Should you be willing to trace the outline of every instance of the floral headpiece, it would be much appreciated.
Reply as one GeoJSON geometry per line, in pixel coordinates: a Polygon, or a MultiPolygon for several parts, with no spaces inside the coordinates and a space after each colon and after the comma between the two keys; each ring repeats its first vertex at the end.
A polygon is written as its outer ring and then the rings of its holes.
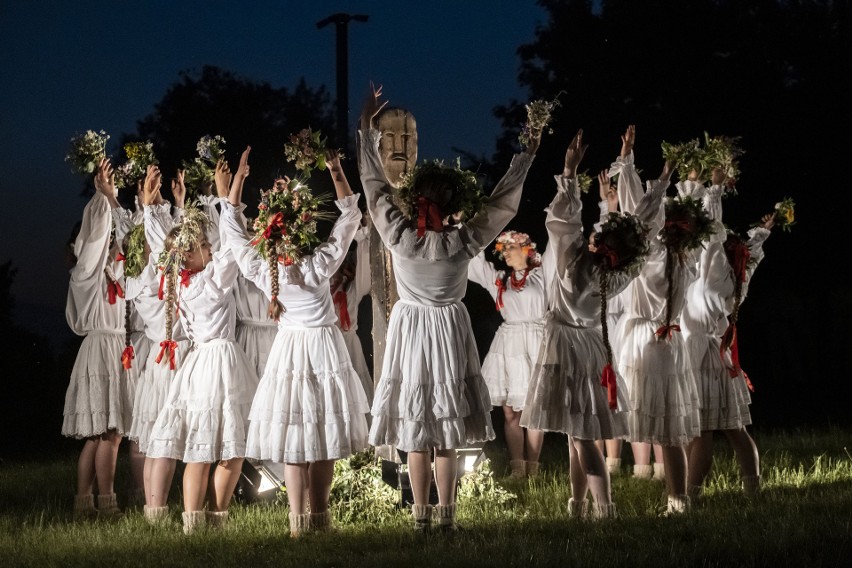
{"type": "Polygon", "coordinates": [[[721,168],[727,176],[725,183],[726,188],[725,195],[736,195],[735,183],[740,174],[738,159],[744,152],[739,145],[740,137],[711,137],[705,131],[703,148],[697,138],[684,143],[674,144],[666,142],[662,143],[663,158],[675,165],[681,180],[686,180],[694,169],[700,176],[705,175],[717,168],[721,168]]]}
{"type": "Polygon", "coordinates": [[[146,241],[144,228],[144,224],[141,223],[134,226],[125,238],[124,257],[125,255],[124,273],[126,277],[135,278],[141,274],[147,263],[145,256],[145,247],[146,241]]]}
{"type": "Polygon", "coordinates": [[[149,141],[147,142],[133,142],[125,144],[123,148],[127,158],[127,161],[116,169],[115,185],[118,190],[127,187],[134,187],[138,180],[145,177],[149,165],[159,163],[153,152],[153,143],[149,141]]]}
{"type": "Polygon", "coordinates": [[[713,222],[704,210],[702,202],[687,196],[667,199],[665,205],[665,223],[659,234],[661,239],[667,248],[678,253],[694,249],[701,246],[703,242],[709,238],[713,231],[713,222]]]}
{"type": "Polygon", "coordinates": [[[263,192],[258,214],[253,226],[256,235],[251,242],[261,256],[268,260],[272,254],[286,266],[297,262],[303,255],[311,252],[314,246],[321,241],[316,234],[318,220],[329,220],[334,216],[320,209],[330,200],[329,195],[325,194],[317,196],[313,195],[309,187],[300,179],[287,181],[277,180],[273,189],[263,192]]]}
{"type": "Polygon", "coordinates": [[[600,230],[594,235],[594,262],[603,269],[612,272],[625,273],[638,266],[643,262],[649,251],[649,244],[646,236],[648,230],[637,216],[627,213],[612,212],[600,226],[600,230]]]}
{"type": "Polygon", "coordinates": [[[184,161],[182,165],[189,198],[195,197],[205,184],[213,184],[215,167],[219,160],[225,157],[225,139],[220,135],[213,136],[205,135],[198,142],[196,147],[197,155],[191,162],[184,161]]]}
{"type": "Polygon", "coordinates": [[[515,244],[522,248],[528,257],[528,263],[533,267],[541,265],[541,254],[536,251],[537,246],[536,243],[532,242],[528,234],[514,231],[504,231],[497,237],[494,249],[494,255],[505,261],[503,251],[508,244],[515,244]]]}
{"type": "MultiPolygon", "coordinates": [[[[418,182],[425,177],[440,175],[446,178],[447,184],[451,191],[451,196],[447,204],[439,208],[445,215],[460,212],[464,221],[473,217],[485,206],[487,199],[482,190],[475,173],[461,168],[459,158],[453,166],[447,166],[441,161],[426,162],[417,166],[401,178],[399,189],[400,206],[403,212],[409,219],[418,218],[418,224],[425,215],[430,214],[435,205],[428,199],[421,195],[418,186],[418,182]],[[431,210],[428,212],[420,209],[426,207],[431,210]]],[[[429,221],[433,231],[442,219],[429,221]]],[[[435,211],[434,215],[440,216],[440,212],[435,211]]]]}
{"type": "Polygon", "coordinates": [[[209,220],[206,214],[194,205],[190,205],[185,208],[183,217],[178,226],[178,232],[171,249],[164,249],[160,254],[158,260],[158,267],[166,273],[181,266],[183,262],[183,256],[197,246],[203,235],[205,227],[209,220]]]}
{"type": "MultiPolygon", "coordinates": [[[[321,131],[314,132],[310,127],[290,135],[289,142],[284,145],[285,155],[288,162],[295,162],[295,166],[307,179],[313,169],[324,171],[326,167],[327,138],[323,137],[321,131]]],[[[344,156],[339,153],[341,160],[344,156]]]]}
{"type": "Polygon", "coordinates": [[[111,137],[102,130],[98,132],[87,130],[84,134],[75,136],[70,141],[70,149],[64,160],[70,163],[72,171],[79,174],[93,174],[97,168],[99,163],[106,155],[105,149],[106,141],[111,137]]]}

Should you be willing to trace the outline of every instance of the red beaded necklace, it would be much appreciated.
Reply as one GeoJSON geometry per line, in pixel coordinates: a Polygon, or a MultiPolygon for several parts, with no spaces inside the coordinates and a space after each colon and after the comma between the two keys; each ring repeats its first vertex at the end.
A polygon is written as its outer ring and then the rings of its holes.
{"type": "Polygon", "coordinates": [[[512,269],[510,275],[510,284],[513,290],[520,292],[524,289],[530,270],[530,268],[528,267],[523,270],[523,275],[520,279],[516,279],[515,274],[516,270],[512,269]]]}

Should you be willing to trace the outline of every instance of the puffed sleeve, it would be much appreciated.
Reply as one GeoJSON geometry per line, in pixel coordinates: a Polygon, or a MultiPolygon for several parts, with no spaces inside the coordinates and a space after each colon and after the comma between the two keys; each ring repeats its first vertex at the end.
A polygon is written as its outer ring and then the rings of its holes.
{"type": "Polygon", "coordinates": [[[639,202],[634,213],[649,229],[648,238],[653,239],[664,226],[665,214],[663,199],[670,184],[669,180],[649,180],[647,183],[648,189],[639,202]]]}
{"type": "Polygon", "coordinates": [[[502,273],[495,269],[492,263],[485,259],[485,252],[479,252],[471,261],[468,266],[468,279],[480,285],[491,294],[494,295],[495,286],[495,282],[502,273]]]}
{"type": "Polygon", "coordinates": [[[134,212],[132,212],[119,206],[111,208],[111,213],[115,229],[115,239],[117,243],[123,244],[125,238],[128,233],[131,232],[135,224],[134,220],[135,216],[134,212]]]}
{"type": "Polygon", "coordinates": [[[726,235],[725,227],[722,223],[722,197],[724,189],[721,185],[713,185],[706,189],[703,201],[704,208],[710,218],[714,222],[713,232],[709,240],[712,242],[717,242],[721,243],[725,241],[726,235]]]}
{"type": "Polygon", "coordinates": [[[109,204],[107,198],[97,191],[84,209],[80,231],[74,243],[74,253],[77,259],[77,263],[70,273],[72,281],[86,280],[101,273],[105,269],[109,253],[111,226],[112,221],[109,204]]]}
{"type": "Polygon", "coordinates": [[[360,299],[369,293],[371,288],[370,247],[370,235],[371,231],[369,226],[359,228],[355,235],[355,240],[357,244],[356,253],[356,268],[354,281],[355,289],[355,298],[360,299]]]}
{"type": "Polygon", "coordinates": [[[583,235],[581,213],[582,208],[576,176],[569,178],[558,174],[555,178],[557,185],[557,193],[547,210],[545,223],[548,235],[548,244],[542,259],[542,265],[547,282],[553,282],[552,278],[566,279],[571,266],[577,257],[576,252],[583,244],[583,235]]]}
{"type": "Polygon", "coordinates": [[[460,234],[471,256],[475,256],[494,240],[517,213],[524,182],[531,164],[534,158],[531,154],[525,152],[514,156],[507,172],[494,188],[484,208],[469,221],[463,224],[460,230],[460,234]]]}
{"type": "Polygon", "coordinates": [[[367,203],[367,208],[375,226],[385,246],[392,250],[399,243],[402,233],[408,225],[408,221],[394,203],[392,198],[391,187],[384,172],[378,148],[381,135],[379,131],[372,128],[360,133],[360,176],[367,203]]]}
{"type": "Polygon", "coordinates": [[[765,253],[762,246],[771,233],[770,230],[760,227],[756,227],[749,230],[748,234],[750,238],[747,244],[750,252],[750,256],[753,262],[750,262],[747,271],[747,278],[750,280],[758,264],[763,260],[765,253]]]}
{"type": "Polygon", "coordinates": [[[359,227],[362,215],[358,207],[359,194],[354,194],[334,202],[341,212],[333,227],[328,240],[315,248],[310,259],[312,270],[319,278],[328,279],[335,273],[342,263],[346,254],[359,227]]]}
{"type": "Polygon", "coordinates": [[[617,191],[619,201],[622,211],[631,213],[634,212],[643,195],[642,184],[635,166],[634,159],[633,151],[624,158],[620,156],[611,164],[609,174],[611,177],[618,174],[617,191]]]}
{"type": "Polygon", "coordinates": [[[268,265],[254,248],[249,245],[249,236],[244,226],[237,217],[237,209],[228,202],[223,202],[220,220],[220,228],[224,236],[223,241],[232,252],[240,271],[246,279],[252,282],[269,297],[272,289],[268,265]]]}
{"type": "Polygon", "coordinates": [[[198,197],[201,204],[201,209],[207,217],[208,221],[205,225],[205,235],[211,245],[211,250],[214,252],[218,251],[223,246],[220,240],[219,219],[219,213],[216,204],[226,200],[217,196],[211,195],[208,196],[202,195],[198,197]]]}
{"type": "Polygon", "coordinates": [[[145,237],[152,252],[152,256],[157,256],[164,248],[166,238],[174,226],[174,221],[169,212],[169,205],[165,203],[158,205],[150,205],[144,208],[143,219],[145,233],[145,237]]]}

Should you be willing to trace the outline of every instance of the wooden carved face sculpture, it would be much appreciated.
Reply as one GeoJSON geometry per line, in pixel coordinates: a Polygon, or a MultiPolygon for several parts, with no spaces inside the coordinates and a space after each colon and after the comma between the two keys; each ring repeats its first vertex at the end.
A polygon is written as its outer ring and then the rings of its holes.
{"type": "Polygon", "coordinates": [[[393,108],[386,110],[379,115],[377,123],[381,135],[379,150],[385,173],[392,186],[397,187],[403,175],[412,170],[416,164],[417,156],[417,137],[416,122],[412,114],[403,109],[393,108]]]}

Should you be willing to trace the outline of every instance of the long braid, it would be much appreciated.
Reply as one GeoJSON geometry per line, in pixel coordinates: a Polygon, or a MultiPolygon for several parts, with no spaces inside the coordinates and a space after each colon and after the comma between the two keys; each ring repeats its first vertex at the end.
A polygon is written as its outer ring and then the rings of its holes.
{"type": "Polygon", "coordinates": [[[131,340],[132,333],[131,318],[132,301],[125,299],[125,348],[122,353],[121,359],[123,368],[129,370],[132,366],[132,360],[135,355],[131,340]]]}
{"type": "Polygon", "coordinates": [[[156,363],[161,363],[165,357],[168,361],[170,370],[176,369],[175,356],[175,352],[177,348],[177,344],[173,338],[173,333],[174,317],[177,309],[176,302],[176,291],[178,278],[180,269],[180,265],[176,258],[180,253],[173,247],[169,253],[171,260],[163,269],[166,289],[165,300],[166,304],[165,309],[165,318],[166,336],[165,340],[160,343],[161,349],[156,359],[156,363]]]}
{"type": "Polygon", "coordinates": [[[672,314],[672,309],[674,288],[673,279],[674,260],[672,257],[674,253],[671,247],[666,247],[666,258],[665,273],[667,284],[666,305],[665,326],[667,327],[671,324],[672,314]]]}
{"type": "Polygon", "coordinates": [[[268,309],[268,316],[275,321],[279,320],[280,316],[284,311],[284,307],[278,299],[279,289],[279,264],[274,251],[270,251],[268,259],[271,282],[271,300],[268,309]]]}
{"type": "Polygon", "coordinates": [[[602,330],[602,335],[607,356],[607,363],[612,363],[613,359],[612,349],[608,335],[608,321],[607,317],[608,307],[608,300],[607,296],[609,281],[609,271],[603,267],[600,268],[599,283],[601,302],[601,315],[600,315],[602,330]]]}

